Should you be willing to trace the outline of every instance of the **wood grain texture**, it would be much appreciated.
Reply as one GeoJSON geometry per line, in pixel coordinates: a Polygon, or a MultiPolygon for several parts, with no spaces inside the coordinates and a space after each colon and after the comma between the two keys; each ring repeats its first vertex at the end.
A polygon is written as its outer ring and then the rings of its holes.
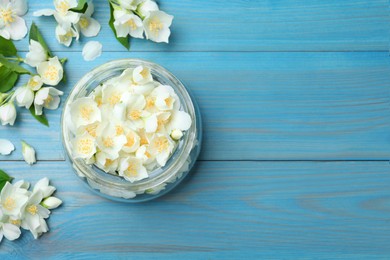
{"type": "Polygon", "coordinates": [[[86,190],[66,162],[40,162],[32,167],[22,162],[10,164],[0,161],[0,166],[18,179],[23,178],[34,183],[41,177],[49,176],[58,189],[56,195],[65,201],[62,207],[54,211],[49,221],[51,231],[35,242],[30,234],[24,233],[21,239],[15,242],[6,241],[0,245],[0,258],[21,256],[25,257],[65,259],[71,257],[80,259],[130,257],[169,259],[175,258],[206,259],[220,257],[230,258],[259,257],[286,259],[306,258],[317,259],[342,258],[359,259],[390,258],[389,224],[390,216],[390,164],[386,162],[200,162],[189,180],[171,193],[153,202],[131,205],[111,202],[100,198],[86,190]]]}
{"type": "MultiPolygon", "coordinates": [[[[390,67],[388,55],[382,52],[352,53],[169,53],[129,53],[125,52],[105,53],[96,61],[88,63],[80,60],[80,54],[58,52],[59,57],[68,57],[69,61],[66,65],[69,82],[61,87],[67,95],[75,83],[89,70],[110,60],[121,58],[141,58],[151,60],[165,66],[181,79],[194,94],[200,106],[204,124],[204,148],[201,156],[203,160],[367,160],[386,160],[390,158],[390,105],[388,85],[390,81],[390,67]]],[[[17,143],[22,138],[34,145],[38,151],[38,158],[42,160],[64,160],[59,127],[61,109],[48,113],[51,128],[46,128],[35,121],[25,109],[21,114],[16,127],[0,127],[0,137],[6,137],[17,143]]],[[[0,156],[1,160],[21,160],[20,150],[9,157],[0,156]]]]}
{"type": "MultiPolygon", "coordinates": [[[[158,44],[143,40],[136,40],[132,41],[131,51],[373,51],[388,51],[389,27],[388,0],[313,0],[309,1],[303,0],[293,1],[289,0],[265,1],[231,0],[227,2],[223,0],[211,1],[204,0],[192,1],[175,1],[159,0],[161,9],[175,16],[170,44],[158,44]]],[[[52,1],[45,1],[31,0],[30,5],[30,10],[26,18],[29,25],[33,19],[38,24],[49,44],[53,50],[71,51],[80,50],[88,39],[84,38],[70,49],[59,45],[53,36],[56,24],[52,17],[41,18],[33,17],[32,13],[37,10],[45,8],[53,8],[52,1]]],[[[105,51],[123,51],[124,49],[114,38],[113,33],[107,25],[109,18],[107,0],[94,0],[96,7],[95,17],[103,26],[102,31],[96,39],[103,43],[105,51]]],[[[27,50],[26,40],[17,43],[19,49],[27,50]]]]}

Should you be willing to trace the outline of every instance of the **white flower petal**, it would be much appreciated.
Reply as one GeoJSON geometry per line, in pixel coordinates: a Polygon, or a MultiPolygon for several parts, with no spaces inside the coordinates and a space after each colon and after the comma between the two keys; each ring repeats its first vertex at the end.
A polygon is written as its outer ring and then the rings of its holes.
{"type": "Polygon", "coordinates": [[[4,223],[3,226],[3,234],[8,240],[12,240],[11,241],[16,239],[19,238],[19,237],[21,233],[20,228],[12,224],[6,223],[4,223]]]}
{"type": "Polygon", "coordinates": [[[42,10],[35,11],[33,14],[33,16],[39,17],[40,16],[50,16],[54,15],[54,14],[56,11],[52,9],[40,9],[42,10]]]}
{"type": "Polygon", "coordinates": [[[14,17],[14,21],[7,26],[6,27],[6,28],[10,35],[10,38],[13,40],[20,40],[26,36],[27,32],[27,27],[24,19],[20,17],[16,16],[14,17]]]}
{"type": "Polygon", "coordinates": [[[0,139],[0,154],[3,155],[8,155],[12,153],[15,149],[14,145],[8,140],[6,139],[0,139]]]}
{"type": "Polygon", "coordinates": [[[157,124],[157,119],[156,115],[153,115],[145,119],[145,129],[147,133],[152,133],[156,131],[157,130],[158,122],[157,124]]]}
{"type": "Polygon", "coordinates": [[[82,34],[87,37],[92,37],[96,36],[99,32],[101,28],[101,27],[100,23],[96,20],[92,18],[88,17],[82,17],[79,22],[79,24],[83,21],[86,25],[87,26],[80,25],[80,29],[82,34]],[[87,20],[82,20],[82,19],[86,19],[87,20]]]}
{"type": "Polygon", "coordinates": [[[11,0],[10,2],[12,10],[19,16],[22,16],[26,14],[28,10],[27,0],[11,0]]]}
{"type": "Polygon", "coordinates": [[[35,151],[34,148],[27,143],[23,141],[22,142],[22,154],[27,164],[31,165],[35,163],[36,163],[35,151]]]}
{"type": "Polygon", "coordinates": [[[189,114],[183,111],[175,111],[172,116],[172,118],[170,122],[170,129],[178,129],[184,131],[188,130],[191,126],[192,122],[192,120],[189,114]]]}
{"type": "Polygon", "coordinates": [[[32,104],[34,100],[34,94],[33,90],[26,86],[22,87],[17,88],[15,92],[16,100],[17,105],[21,107],[26,107],[24,108],[29,109],[32,104]]]}
{"type": "Polygon", "coordinates": [[[11,103],[7,103],[1,106],[0,107],[0,120],[2,125],[6,125],[8,124],[13,125],[16,119],[17,113],[14,105],[11,101],[11,103]]]}
{"type": "Polygon", "coordinates": [[[86,44],[85,45],[82,52],[83,57],[85,61],[91,61],[95,59],[101,55],[102,51],[102,44],[97,41],[91,41],[86,44]]]}

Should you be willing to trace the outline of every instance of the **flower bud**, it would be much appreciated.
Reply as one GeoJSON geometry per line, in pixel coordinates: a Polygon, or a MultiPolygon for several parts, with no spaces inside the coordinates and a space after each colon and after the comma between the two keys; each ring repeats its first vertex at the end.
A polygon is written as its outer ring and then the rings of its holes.
{"type": "Polygon", "coordinates": [[[25,142],[23,141],[21,141],[22,145],[22,153],[25,161],[30,165],[34,164],[36,161],[35,152],[34,148],[25,142]]]}
{"type": "Polygon", "coordinates": [[[15,107],[13,103],[14,102],[10,102],[5,104],[0,107],[0,120],[2,125],[6,125],[8,124],[13,125],[15,121],[17,114],[15,107]]]}
{"type": "Polygon", "coordinates": [[[58,207],[62,204],[62,201],[59,199],[55,197],[49,197],[45,199],[44,199],[42,203],[41,202],[42,206],[43,206],[48,209],[54,209],[58,207]]]}
{"type": "Polygon", "coordinates": [[[171,135],[172,139],[176,140],[180,140],[183,136],[183,132],[181,130],[177,129],[176,129],[172,131],[171,135]]]}

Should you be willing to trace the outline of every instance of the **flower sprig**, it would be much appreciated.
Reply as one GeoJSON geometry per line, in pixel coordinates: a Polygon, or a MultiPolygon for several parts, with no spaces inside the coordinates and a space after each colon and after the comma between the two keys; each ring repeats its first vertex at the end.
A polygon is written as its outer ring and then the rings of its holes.
{"type": "Polygon", "coordinates": [[[61,81],[65,81],[65,76],[62,64],[67,60],[65,59],[60,59],[52,54],[39,31],[37,26],[33,23],[30,29],[29,40],[30,38],[29,51],[24,59],[17,55],[17,51],[12,41],[0,37],[0,82],[4,82],[0,87],[0,120],[2,125],[13,125],[17,116],[15,105],[29,109],[32,115],[41,123],[48,126],[48,121],[43,112],[43,108],[50,109],[57,109],[59,105],[62,92],[53,87],[58,85],[61,81]],[[15,86],[21,74],[28,74],[29,76],[27,83],[14,89],[15,86]],[[20,61],[37,69],[34,73],[20,65],[20,61]]]}
{"type": "Polygon", "coordinates": [[[170,31],[170,27],[172,23],[173,16],[159,10],[157,3],[151,0],[109,0],[110,10],[110,17],[109,24],[114,33],[116,38],[125,48],[129,49],[130,45],[129,41],[130,37],[139,38],[144,38],[144,33],[146,38],[155,42],[169,42],[170,31]]]}
{"type": "Polygon", "coordinates": [[[21,234],[20,228],[30,231],[36,240],[41,235],[49,230],[45,219],[47,219],[51,212],[50,210],[59,207],[63,202],[59,199],[52,196],[56,189],[55,187],[49,185],[49,181],[48,178],[44,178],[38,181],[30,192],[30,183],[21,180],[11,185],[12,178],[0,169],[0,243],[4,237],[11,241],[19,238],[21,234]]]}
{"type": "Polygon", "coordinates": [[[96,36],[99,32],[101,28],[99,22],[92,17],[94,10],[94,6],[92,1],[82,0],[53,0],[55,9],[45,9],[39,10],[33,13],[34,16],[54,16],[54,17],[58,24],[55,31],[57,41],[62,44],[68,47],[70,46],[74,37],[77,41],[80,37],[80,33],[86,37],[91,37],[96,36]]]}

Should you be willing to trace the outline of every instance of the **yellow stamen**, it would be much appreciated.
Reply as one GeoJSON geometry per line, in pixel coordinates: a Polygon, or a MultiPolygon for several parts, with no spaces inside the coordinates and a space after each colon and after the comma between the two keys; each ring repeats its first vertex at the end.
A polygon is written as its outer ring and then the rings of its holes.
{"type": "Polygon", "coordinates": [[[92,124],[94,125],[89,125],[85,128],[88,133],[93,137],[96,137],[97,135],[96,131],[97,127],[97,124],[92,124]]]}
{"type": "Polygon", "coordinates": [[[125,176],[132,177],[136,177],[138,174],[137,169],[137,165],[134,163],[130,163],[127,169],[125,174],[127,175],[125,176]]]}
{"type": "Polygon", "coordinates": [[[166,105],[168,106],[166,107],[171,107],[173,103],[173,101],[174,101],[172,97],[169,97],[164,100],[166,105]]]}
{"type": "Polygon", "coordinates": [[[9,197],[7,198],[6,198],[3,204],[3,206],[5,209],[10,211],[16,208],[16,202],[13,198],[9,197]]]}
{"type": "Polygon", "coordinates": [[[158,20],[156,19],[152,21],[149,24],[149,30],[154,33],[157,38],[158,35],[160,30],[163,29],[163,24],[158,20]]]}
{"type": "Polygon", "coordinates": [[[66,1],[61,1],[56,7],[57,10],[63,14],[66,14],[70,7],[68,2],[66,1]]]}
{"type": "Polygon", "coordinates": [[[53,97],[50,95],[48,95],[48,96],[45,100],[44,102],[45,106],[49,106],[49,104],[53,101],[53,97]]]}
{"type": "Polygon", "coordinates": [[[44,73],[44,77],[52,81],[55,81],[58,77],[58,71],[56,67],[52,65],[49,65],[44,73]]]}
{"type": "Polygon", "coordinates": [[[91,139],[86,138],[84,139],[80,139],[77,143],[77,151],[81,154],[90,154],[92,152],[93,148],[93,140],[91,139]]]}
{"type": "Polygon", "coordinates": [[[106,159],[105,166],[111,166],[112,165],[114,161],[110,159],[106,159]]]}
{"type": "Polygon", "coordinates": [[[128,117],[133,120],[136,120],[140,118],[141,116],[141,111],[139,110],[133,110],[129,113],[128,117]]]}
{"type": "Polygon", "coordinates": [[[155,99],[152,97],[148,97],[146,100],[146,108],[148,109],[152,109],[150,108],[154,107],[155,103],[155,99]]]}
{"type": "Polygon", "coordinates": [[[1,9],[0,14],[0,15],[3,20],[5,24],[9,24],[15,21],[14,20],[14,19],[12,15],[12,10],[10,9],[1,9]]]}
{"type": "Polygon", "coordinates": [[[132,147],[135,143],[135,137],[133,133],[132,135],[131,131],[127,136],[126,134],[127,142],[125,145],[125,146],[130,147],[132,147]]]}
{"type": "Polygon", "coordinates": [[[88,27],[89,26],[89,22],[87,18],[83,17],[81,17],[79,21],[80,27],[84,29],[88,27]]]}
{"type": "Polygon", "coordinates": [[[133,19],[129,19],[131,20],[128,20],[126,24],[131,27],[132,30],[136,30],[137,28],[137,27],[133,19]]]}
{"type": "Polygon", "coordinates": [[[114,143],[113,139],[110,137],[106,137],[108,138],[103,138],[103,142],[104,146],[106,146],[108,148],[113,147],[114,143]]]}
{"type": "Polygon", "coordinates": [[[148,71],[145,67],[140,73],[140,75],[144,78],[146,78],[148,75],[148,71]]]}
{"type": "Polygon", "coordinates": [[[29,205],[31,206],[27,207],[27,211],[32,215],[36,215],[38,213],[38,209],[36,205],[29,205]]]}
{"type": "Polygon", "coordinates": [[[19,226],[21,224],[21,220],[17,219],[16,220],[10,219],[9,221],[11,224],[19,226]]]}
{"type": "Polygon", "coordinates": [[[122,126],[118,125],[114,128],[116,128],[116,135],[120,135],[124,133],[124,130],[122,126]]]}
{"type": "Polygon", "coordinates": [[[169,142],[167,138],[163,136],[162,137],[158,137],[154,142],[154,146],[155,146],[158,152],[161,152],[165,150],[169,147],[169,142]]]}
{"type": "Polygon", "coordinates": [[[81,117],[85,120],[90,120],[90,117],[93,111],[93,109],[89,106],[86,106],[82,107],[80,111],[81,117]]]}
{"type": "Polygon", "coordinates": [[[108,100],[111,105],[115,105],[115,104],[119,103],[120,99],[121,99],[121,95],[119,93],[115,93],[109,97],[108,100]]]}

